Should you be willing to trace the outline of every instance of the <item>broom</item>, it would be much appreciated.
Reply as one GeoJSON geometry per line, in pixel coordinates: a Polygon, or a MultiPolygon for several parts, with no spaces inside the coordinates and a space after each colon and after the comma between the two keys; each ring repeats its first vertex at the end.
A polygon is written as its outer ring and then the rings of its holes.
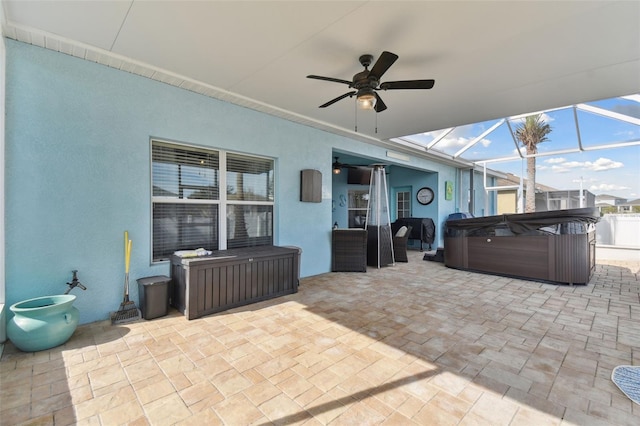
{"type": "Polygon", "coordinates": [[[111,315],[112,324],[118,324],[130,322],[138,320],[141,318],[141,312],[136,306],[134,302],[129,300],[129,271],[132,242],[128,236],[128,231],[125,231],[124,238],[125,236],[125,269],[124,292],[123,302],[120,305],[119,310],[111,315]]]}

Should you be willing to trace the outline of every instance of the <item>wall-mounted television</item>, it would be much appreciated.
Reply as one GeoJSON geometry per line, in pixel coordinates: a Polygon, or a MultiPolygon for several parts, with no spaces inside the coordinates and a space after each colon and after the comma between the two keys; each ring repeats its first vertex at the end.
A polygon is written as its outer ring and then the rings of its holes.
{"type": "Polygon", "coordinates": [[[371,176],[372,169],[365,167],[358,167],[354,168],[349,168],[348,171],[348,179],[347,177],[348,184],[353,184],[368,185],[370,184],[371,176]]]}

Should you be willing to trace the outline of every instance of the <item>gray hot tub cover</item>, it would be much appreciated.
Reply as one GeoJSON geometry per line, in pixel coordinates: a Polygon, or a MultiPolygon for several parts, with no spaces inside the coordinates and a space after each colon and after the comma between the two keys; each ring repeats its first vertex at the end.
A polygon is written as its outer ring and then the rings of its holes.
{"type": "Polygon", "coordinates": [[[579,223],[587,225],[596,223],[600,220],[600,216],[596,208],[580,208],[576,209],[571,209],[530,213],[514,214],[507,214],[484,217],[449,220],[445,223],[448,230],[457,230],[470,232],[506,226],[514,235],[523,234],[543,228],[558,225],[579,223]]]}

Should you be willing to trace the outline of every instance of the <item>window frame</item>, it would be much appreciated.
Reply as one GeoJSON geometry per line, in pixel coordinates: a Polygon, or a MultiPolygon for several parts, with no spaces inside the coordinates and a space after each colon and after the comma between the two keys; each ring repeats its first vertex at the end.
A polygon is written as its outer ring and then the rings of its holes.
{"type": "Polygon", "coordinates": [[[396,198],[395,202],[396,212],[396,219],[405,218],[411,217],[412,211],[412,207],[411,202],[412,204],[411,190],[403,188],[396,190],[396,198]],[[400,208],[401,201],[404,204],[408,204],[408,208],[400,208]],[[406,213],[406,216],[404,215],[401,216],[401,212],[406,213]],[[404,199],[400,200],[401,196],[404,199]]]}
{"type": "Polygon", "coordinates": [[[364,228],[366,224],[366,220],[368,209],[368,205],[369,189],[363,190],[365,189],[348,188],[347,193],[347,214],[348,228],[364,228]],[[365,207],[354,207],[351,202],[357,199],[361,199],[368,202],[365,207]],[[361,226],[360,226],[355,223],[357,217],[359,217],[361,221],[363,216],[365,219],[361,226]],[[354,216],[352,221],[352,212],[354,216]]]}
{"type": "Polygon", "coordinates": [[[245,153],[241,152],[168,140],[160,138],[150,138],[149,147],[150,175],[149,173],[150,189],[150,254],[151,264],[162,264],[170,261],[170,259],[154,259],[154,205],[163,203],[193,205],[198,204],[217,205],[217,224],[218,250],[226,250],[228,245],[227,215],[229,206],[235,205],[258,206],[267,206],[271,208],[269,237],[254,237],[258,239],[270,240],[270,245],[274,243],[276,226],[275,222],[277,193],[276,186],[276,159],[272,157],[245,153]],[[188,150],[209,152],[218,154],[218,199],[189,199],[158,196],[154,196],[153,190],[154,186],[153,166],[154,160],[153,151],[154,143],[171,146],[188,150]],[[271,186],[272,200],[229,200],[227,192],[227,153],[244,158],[253,158],[270,162],[272,167],[271,186]]]}

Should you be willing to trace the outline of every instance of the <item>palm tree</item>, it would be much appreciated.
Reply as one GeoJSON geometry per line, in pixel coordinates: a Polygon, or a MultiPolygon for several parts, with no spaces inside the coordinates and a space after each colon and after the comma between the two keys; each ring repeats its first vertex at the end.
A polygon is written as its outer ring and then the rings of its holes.
{"type": "Polygon", "coordinates": [[[541,113],[536,115],[528,116],[522,124],[516,128],[515,135],[516,139],[526,148],[527,162],[526,202],[525,212],[535,212],[535,175],[536,159],[533,155],[538,152],[537,145],[548,140],[547,136],[552,130],[551,126],[543,120],[541,113]]]}

